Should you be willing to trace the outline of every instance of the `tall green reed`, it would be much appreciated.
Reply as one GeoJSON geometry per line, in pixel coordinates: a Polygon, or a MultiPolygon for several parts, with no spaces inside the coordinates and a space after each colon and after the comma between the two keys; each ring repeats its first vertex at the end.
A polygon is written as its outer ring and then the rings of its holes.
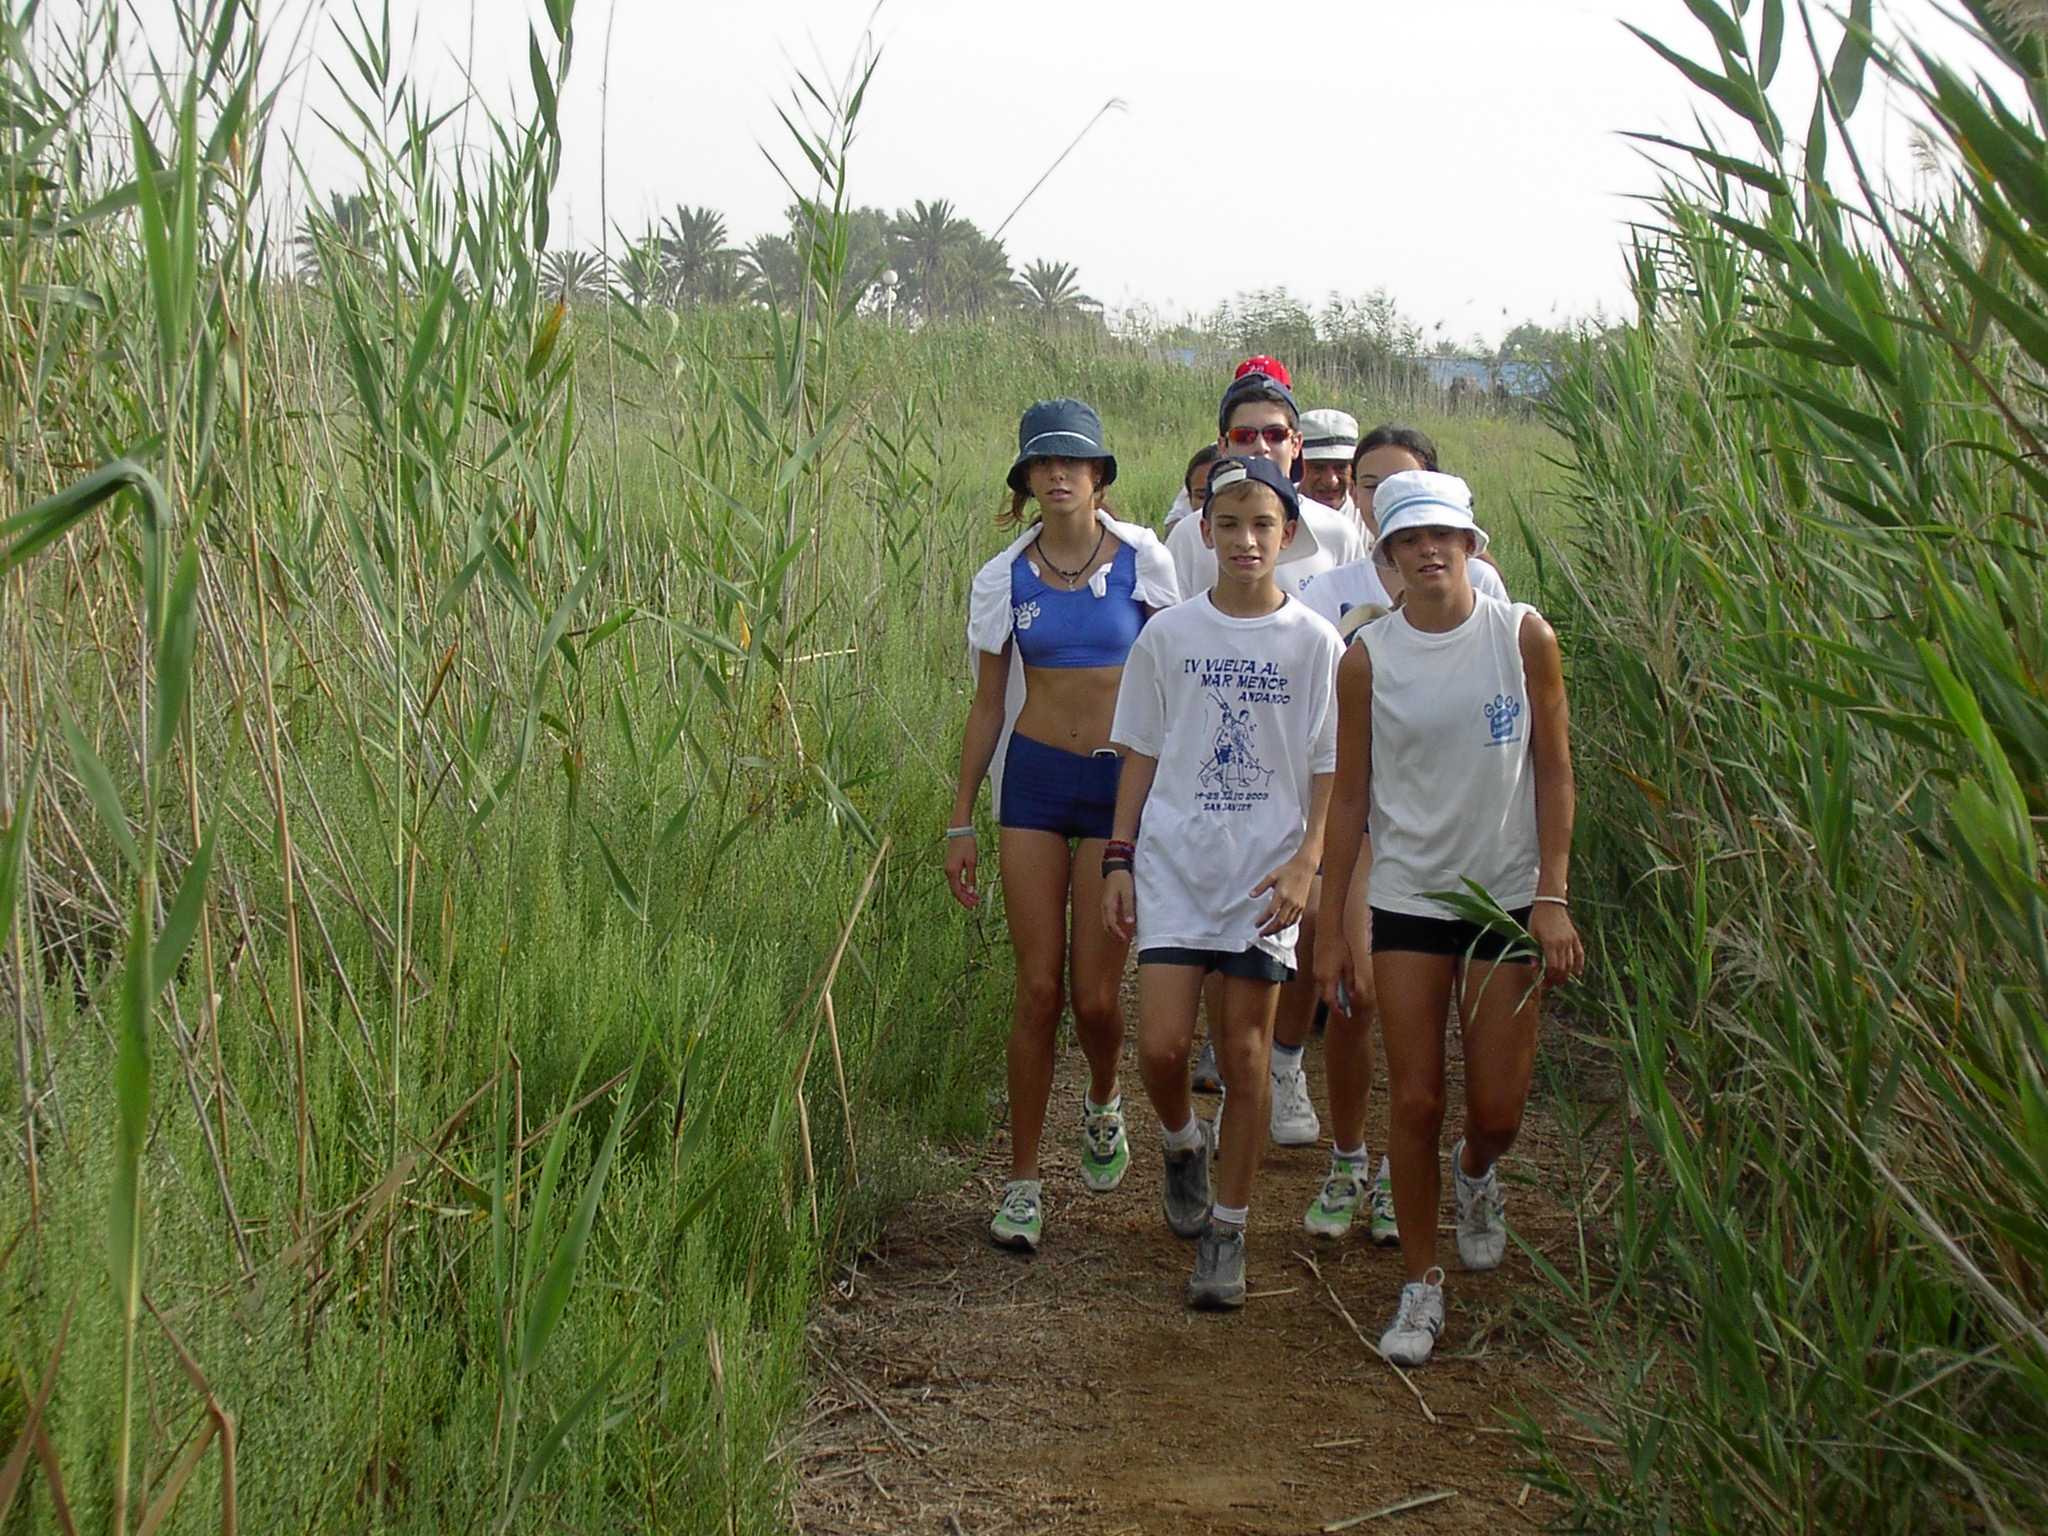
{"type": "MultiPolygon", "coordinates": [[[[4,434],[4,762],[17,1090],[35,1236],[7,1268],[11,1357],[44,1362],[52,1387],[0,1405],[0,1437],[43,1470],[0,1496],[136,1527],[533,1524],[658,1502],[682,1523],[771,1519],[783,1472],[760,1458],[801,1379],[802,1308],[843,1224],[913,1176],[916,1127],[975,1128],[987,1041],[943,1025],[982,985],[961,940],[925,941],[939,894],[874,851],[937,818],[944,784],[890,774],[900,740],[931,730],[923,655],[865,626],[877,614],[820,567],[876,395],[849,389],[832,341],[847,312],[835,184],[821,184],[815,302],[766,358],[771,376],[654,318],[636,359],[629,326],[591,339],[538,280],[573,14],[555,3],[535,29],[532,119],[495,124],[481,152],[453,154],[378,11],[340,35],[341,136],[357,150],[362,190],[311,219],[307,283],[257,225],[269,107],[249,8],[226,0],[184,8],[161,96],[120,70],[115,7],[89,8],[71,37],[21,7],[5,16],[4,434]],[[845,959],[824,1012],[838,1090],[797,1136],[815,1037],[802,986],[836,944],[845,959]],[[679,476],[655,420],[726,421],[730,433],[680,444],[699,472],[679,476]],[[596,434],[582,409],[597,365],[625,381],[596,434]],[[140,525],[102,515],[123,486],[153,487],[140,525]],[[565,1479],[570,1452],[610,1446],[626,1463],[565,1479]],[[186,1083],[188,1108],[147,1092],[167,1054],[186,1083]],[[842,708],[839,657],[867,695],[886,710],[842,708]],[[710,1435],[722,1449],[710,1463],[672,1451],[710,1435]],[[178,1454],[187,1409],[211,1426],[178,1454]],[[588,1124],[594,1076],[609,1128],[588,1124]]],[[[847,125],[828,113],[814,133],[843,173],[847,125]]]]}
{"type": "Polygon", "coordinates": [[[1588,1362],[1609,1386],[1597,1420],[1618,1449],[1581,1473],[1531,1434],[1578,1519],[1614,1529],[2032,1529],[2048,1514],[2048,1339],[2041,1326],[2048,1255],[2048,888],[2040,872],[2048,761],[2040,407],[2048,341],[2036,318],[2048,293],[2045,42],[1998,5],[1965,7],[2001,78],[1971,83],[1926,51],[1878,46],[1868,5],[1852,6],[1841,45],[1825,57],[1805,7],[1690,4],[1716,62],[1645,40],[1749,128],[1753,149],[1654,141],[1680,158],[1636,253],[1637,323],[1578,360],[1556,397],[1580,532],[1567,549],[1547,551],[1550,602],[1572,654],[1587,798],[1579,884],[1602,894],[1596,996],[1631,1096],[1616,1232],[1565,1281],[1588,1362]],[[1876,183],[1844,128],[1873,69],[1912,95],[1940,141],[1950,181],[1939,194],[1903,205],[1876,183]],[[1765,89],[1797,53],[1810,60],[1815,98],[1804,144],[1791,140],[1765,89]]]}

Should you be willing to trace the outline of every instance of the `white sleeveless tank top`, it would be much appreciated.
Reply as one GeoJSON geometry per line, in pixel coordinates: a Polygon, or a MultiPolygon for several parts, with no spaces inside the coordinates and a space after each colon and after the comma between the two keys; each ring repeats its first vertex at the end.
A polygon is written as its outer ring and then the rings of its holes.
{"type": "Polygon", "coordinates": [[[1416,630],[1398,609],[1358,631],[1372,662],[1372,756],[1369,822],[1372,860],[1368,887],[1371,906],[1415,916],[1452,919],[1456,914],[1424,893],[1462,890],[1468,878],[1481,884],[1509,911],[1528,906],[1536,893],[1539,861],[1529,704],[1519,638],[1523,616],[1536,610],[1476,592],[1473,614],[1453,631],[1437,634],[1416,630]]]}

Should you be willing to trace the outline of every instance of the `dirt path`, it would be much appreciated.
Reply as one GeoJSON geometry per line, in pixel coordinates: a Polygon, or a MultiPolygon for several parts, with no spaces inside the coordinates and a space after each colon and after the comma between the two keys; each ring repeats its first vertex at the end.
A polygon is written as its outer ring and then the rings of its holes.
{"type": "MultiPolygon", "coordinates": [[[[1520,1409],[1562,1428],[1573,1380],[1538,1330],[1516,1321],[1513,1293],[1540,1284],[1525,1253],[1488,1275],[1450,1274],[1447,1324],[1434,1361],[1411,1377],[1437,1421],[1339,1315],[1334,1298],[1375,1342],[1400,1288],[1399,1252],[1370,1246],[1361,1229],[1340,1245],[1314,1245],[1299,1221],[1325,1170],[1327,1147],[1269,1151],[1251,1209],[1248,1306],[1237,1315],[1191,1314],[1181,1296],[1194,1251],[1162,1224],[1158,1128],[1126,1055],[1125,1096],[1134,1162],[1117,1193],[1093,1197],[1078,1182],[1075,1146],[1084,1063],[1070,1044],[1063,1054],[1047,1142],[1045,1243],[1036,1257],[995,1250],[985,1228],[1009,1164],[1004,1134],[954,1190],[903,1210],[877,1245],[843,1273],[811,1328],[818,1386],[802,1432],[787,1453],[801,1457],[794,1519],[804,1533],[1268,1533],[1313,1531],[1428,1493],[1454,1496],[1370,1522],[1373,1534],[1537,1529],[1554,1509],[1525,1487],[1505,1415],[1520,1409]]],[[[1514,1231],[1564,1265],[1574,1241],[1562,1134],[1540,1098],[1505,1169],[1514,1231]]],[[[1308,1051],[1310,1085],[1327,1126],[1319,1040],[1308,1051]]],[[[1377,1159],[1385,1105],[1375,1098],[1369,1143],[1377,1159]]],[[[1456,1260],[1445,1225],[1446,1266],[1456,1260]]]]}

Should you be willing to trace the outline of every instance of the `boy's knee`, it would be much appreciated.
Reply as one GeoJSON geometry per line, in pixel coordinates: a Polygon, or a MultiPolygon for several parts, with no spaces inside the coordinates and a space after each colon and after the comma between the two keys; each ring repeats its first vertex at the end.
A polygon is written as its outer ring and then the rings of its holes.
{"type": "Polygon", "coordinates": [[[1140,1070],[1147,1075],[1165,1078],[1185,1072],[1191,1052],[1191,1042],[1181,1038],[1158,1035],[1141,1036],[1138,1046],[1140,1070]]]}

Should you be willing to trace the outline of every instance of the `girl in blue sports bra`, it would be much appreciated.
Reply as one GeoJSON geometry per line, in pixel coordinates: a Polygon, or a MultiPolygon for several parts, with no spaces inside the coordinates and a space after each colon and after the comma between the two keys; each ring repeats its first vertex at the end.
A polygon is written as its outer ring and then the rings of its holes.
{"type": "Polygon", "coordinates": [[[1116,1074],[1123,1035],[1119,990],[1126,950],[1100,924],[1101,864],[1113,817],[1119,762],[1107,742],[1124,662],[1146,617],[1178,600],[1170,556],[1151,531],[1110,517],[1101,496],[1117,474],[1094,409],[1066,398],[1033,404],[1020,422],[1018,455],[1007,479],[1013,498],[1004,521],[1024,528],[1009,548],[980,568],[971,590],[968,635],[978,666],[947,842],[947,875],[956,900],[970,909],[980,902],[974,809],[983,777],[994,779],[1004,902],[1017,967],[1008,1067],[1013,1170],[989,1229],[998,1245],[1035,1251],[1043,1225],[1039,1155],[1054,1070],[1056,1032],[1064,995],[1070,996],[1079,1040],[1091,1068],[1082,1110],[1081,1175],[1095,1193],[1116,1189],[1130,1161],[1116,1074]],[[1036,503],[1037,519],[1023,527],[1028,503],[1036,503]]]}

